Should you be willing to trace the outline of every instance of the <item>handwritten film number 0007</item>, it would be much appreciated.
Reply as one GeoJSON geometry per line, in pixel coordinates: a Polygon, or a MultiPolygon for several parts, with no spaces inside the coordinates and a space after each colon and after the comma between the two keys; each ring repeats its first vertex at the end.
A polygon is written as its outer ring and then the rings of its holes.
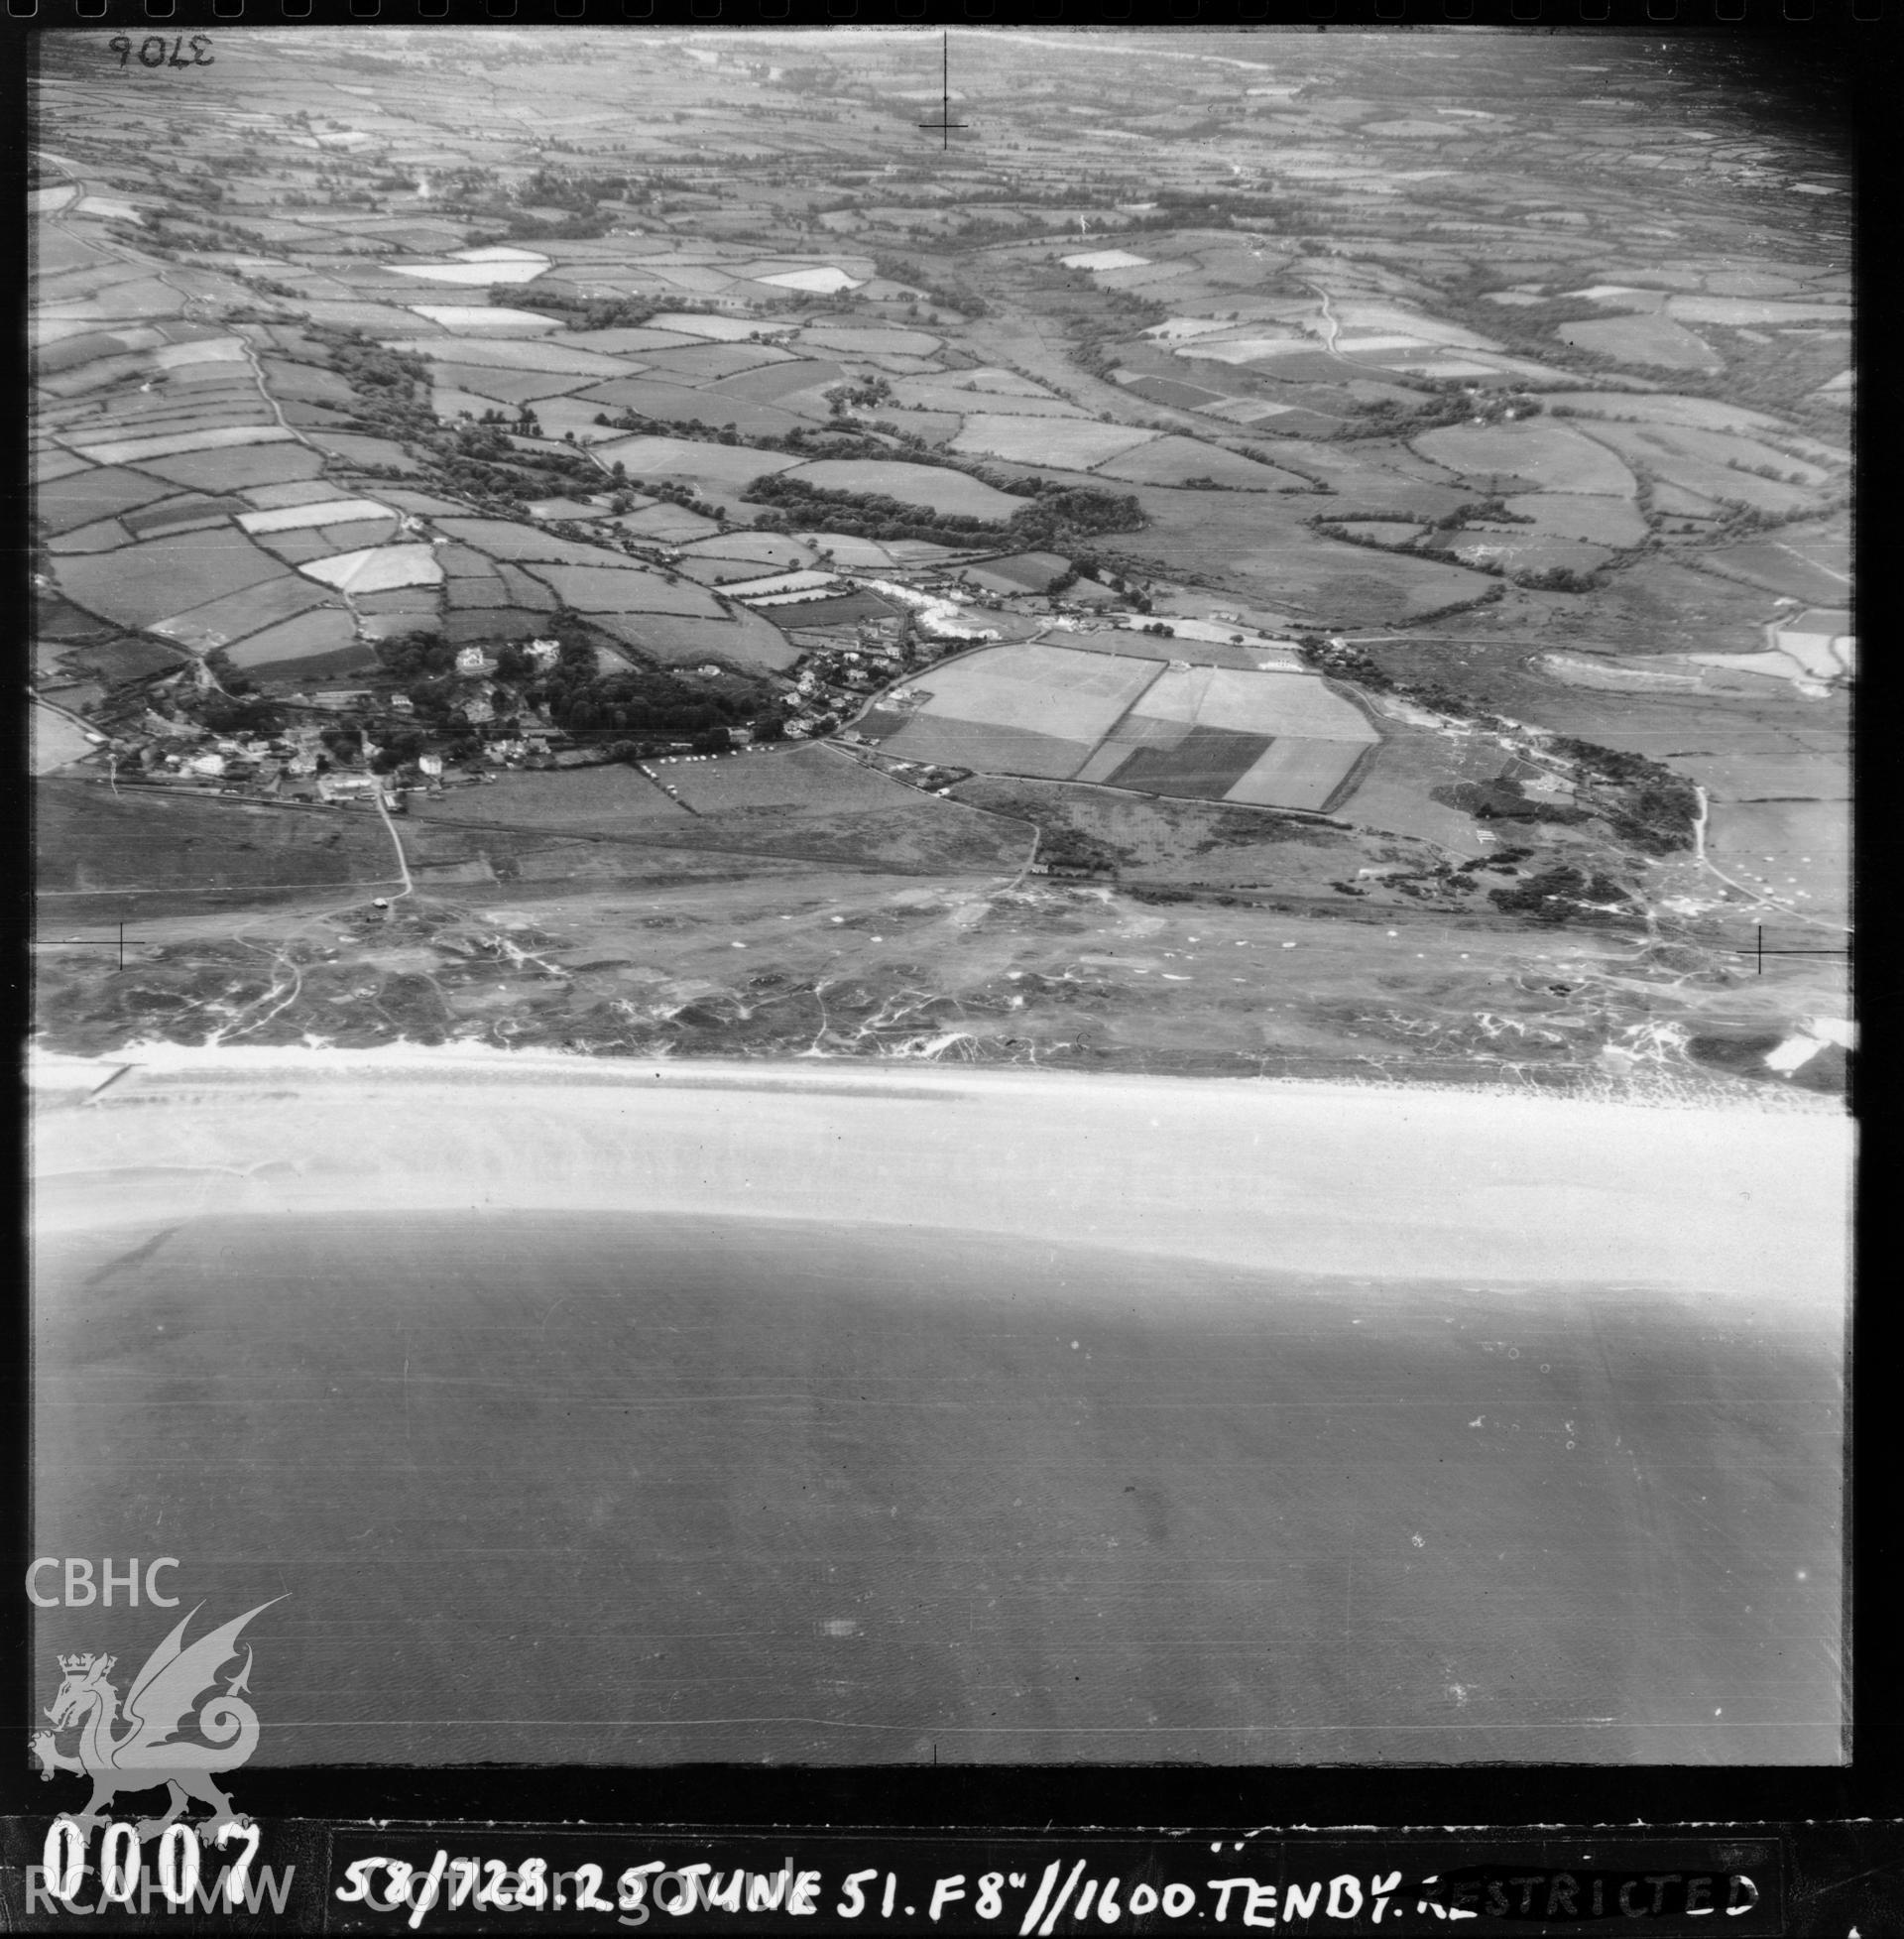
{"type": "MultiPolygon", "coordinates": [[[[166,36],[148,36],[138,44],[136,52],[139,63],[147,68],[206,66],[214,64],[214,57],[209,53],[210,37],[196,34],[187,41],[182,37],[174,37],[169,47],[166,36]],[[182,58],[182,49],[189,44],[193,52],[190,60],[182,58]]],[[[108,42],[109,51],[118,55],[120,68],[127,67],[135,52],[134,44],[129,36],[117,35],[108,42]]]]}
{"type": "MultiPolygon", "coordinates": [[[[200,1895],[200,1835],[194,1827],[176,1822],[166,1828],[159,1841],[158,1872],[160,1889],[169,1907],[183,1908],[200,1895]]],[[[116,1821],[106,1825],[101,1843],[99,1873],[102,1904],[130,1905],[143,1873],[140,1828],[116,1821]]],[[[84,1878],[87,1839],[83,1830],[69,1817],[60,1817],[50,1826],[45,1842],[42,1873],[48,1893],[57,1900],[71,1900],[84,1878]]],[[[243,1843],[237,1859],[227,1867],[221,1881],[227,1905],[235,1907],[245,1899],[250,1869],[263,1839],[255,1824],[231,1818],[217,1828],[212,1840],[222,1852],[236,1839],[243,1843]]]]}

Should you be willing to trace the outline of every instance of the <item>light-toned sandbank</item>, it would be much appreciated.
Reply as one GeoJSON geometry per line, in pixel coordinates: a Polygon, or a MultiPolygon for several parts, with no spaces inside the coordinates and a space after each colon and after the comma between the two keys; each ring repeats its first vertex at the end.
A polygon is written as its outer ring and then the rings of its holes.
{"type": "Polygon", "coordinates": [[[1853,1126],[1840,1113],[1655,1108],[1548,1096],[809,1061],[660,1064],[440,1051],[192,1050],[157,1045],[138,1059],[42,1061],[34,1133],[35,1220],[43,1232],[264,1211],[581,1210],[765,1216],[980,1231],[1171,1253],[1239,1266],[1384,1278],[1469,1277],[1496,1282],[1641,1283],[1740,1302],[1840,1309],[1845,1294],[1853,1126]]]}

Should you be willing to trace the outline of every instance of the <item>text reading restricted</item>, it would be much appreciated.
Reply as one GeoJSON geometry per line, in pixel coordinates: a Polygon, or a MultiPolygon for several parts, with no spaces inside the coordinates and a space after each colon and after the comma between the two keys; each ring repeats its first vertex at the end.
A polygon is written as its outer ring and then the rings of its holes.
{"type": "Polygon", "coordinates": [[[1203,1930],[1207,1925],[1311,1931],[1420,1930],[1465,1922],[1665,1924],[1685,1930],[1741,1930],[1730,1923],[1757,1910],[1762,1896],[1753,1878],[1738,1871],[1626,1871],[1468,1868],[1430,1876],[1397,1868],[1303,1878],[1238,1873],[1195,1878],[1108,1874],[1084,1859],[1053,1859],[1039,1868],[908,1875],[892,1868],[802,1868],[790,1860],[772,1871],[656,1860],[615,1871],[601,1864],[456,1856],[440,1847],[427,1862],[375,1854],[349,1861],[332,1894],[336,1903],[415,1930],[433,1918],[462,1926],[501,1914],[582,1914],[636,1928],[656,1915],[691,1929],[769,1915],[820,1921],[818,1929],[888,1923],[900,1930],[991,1929],[1040,1939],[1097,1928],[1203,1930]]]}

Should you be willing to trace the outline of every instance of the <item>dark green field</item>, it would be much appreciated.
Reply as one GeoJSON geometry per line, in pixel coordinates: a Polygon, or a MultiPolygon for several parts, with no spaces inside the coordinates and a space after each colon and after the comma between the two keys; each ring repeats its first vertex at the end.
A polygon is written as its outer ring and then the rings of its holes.
{"type": "Polygon", "coordinates": [[[1170,746],[1139,746],[1111,778],[1115,785],[1162,794],[1216,799],[1222,797],[1270,747],[1269,737],[1198,725],[1170,746]]]}
{"type": "Polygon", "coordinates": [[[34,809],[38,891],[55,909],[77,895],[146,890],[161,899],[154,908],[178,908],[167,892],[230,889],[266,892],[383,882],[398,874],[389,838],[375,817],[221,801],[191,792],[127,787],[117,794],[94,784],[52,780],[36,785],[34,809]]]}

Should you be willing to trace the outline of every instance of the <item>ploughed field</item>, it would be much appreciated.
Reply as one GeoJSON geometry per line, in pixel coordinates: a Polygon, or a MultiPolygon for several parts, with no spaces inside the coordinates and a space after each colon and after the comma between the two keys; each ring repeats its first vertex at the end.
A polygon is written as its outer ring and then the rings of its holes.
{"type": "MultiPolygon", "coordinates": [[[[1838,1759],[1838,1325],[1636,1284],[1352,1279],[956,1231],[657,1214],[344,1212],[184,1218],[48,1239],[38,1254],[35,1544],[47,1553],[145,1553],[157,1522],[224,1616],[288,1595],[254,1630],[265,1762],[1500,1761],[1827,1762],[1838,1759]]],[[[145,1613],[95,1608],[42,1620],[35,1647],[135,1652],[150,1640],[145,1613]]]]}
{"type": "Polygon", "coordinates": [[[928,669],[900,690],[912,698],[887,698],[862,724],[862,731],[899,760],[1049,779],[1094,782],[1149,792],[1317,810],[1342,798],[1359,763],[1380,737],[1362,711],[1320,677],[1300,672],[1250,670],[1036,645],[989,649],[928,669]]]}

